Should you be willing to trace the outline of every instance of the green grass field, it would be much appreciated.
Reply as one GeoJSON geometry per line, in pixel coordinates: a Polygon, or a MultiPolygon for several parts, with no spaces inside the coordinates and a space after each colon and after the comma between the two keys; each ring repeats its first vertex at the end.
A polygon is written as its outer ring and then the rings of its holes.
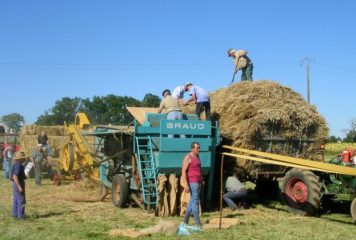
{"type": "MultiPolygon", "coordinates": [[[[114,239],[107,234],[110,230],[118,228],[135,228],[139,229],[151,226],[159,222],[159,218],[145,212],[138,208],[119,209],[114,207],[109,197],[103,202],[78,202],[78,198],[83,200],[95,198],[98,193],[97,187],[89,187],[80,182],[74,183],[68,183],[58,187],[52,185],[49,180],[44,180],[43,186],[35,187],[33,179],[27,180],[27,198],[26,213],[27,217],[25,221],[17,221],[10,216],[12,201],[12,189],[9,180],[0,179],[0,239],[114,239]]],[[[343,213],[324,214],[319,217],[304,217],[292,214],[285,210],[285,207],[277,202],[273,202],[266,205],[257,203],[250,208],[234,212],[224,209],[224,216],[242,219],[243,223],[226,230],[212,230],[186,237],[174,235],[157,234],[144,239],[269,239],[314,239],[351,240],[356,238],[356,226],[352,222],[351,217],[347,211],[343,213]]],[[[204,212],[202,218],[203,222],[213,217],[218,217],[220,213],[216,212],[204,212]]],[[[171,217],[163,219],[178,223],[182,220],[178,217],[171,217]]],[[[0,171],[1,177],[4,172],[0,171]]]]}
{"type": "Polygon", "coordinates": [[[331,156],[331,155],[335,156],[341,152],[342,150],[351,149],[349,148],[356,150],[356,143],[329,143],[325,145],[325,152],[326,154],[331,156]]]}

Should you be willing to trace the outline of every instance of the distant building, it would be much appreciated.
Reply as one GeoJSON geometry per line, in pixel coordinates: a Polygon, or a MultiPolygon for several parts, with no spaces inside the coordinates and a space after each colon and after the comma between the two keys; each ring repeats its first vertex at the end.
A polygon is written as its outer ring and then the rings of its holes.
{"type": "Polygon", "coordinates": [[[0,134],[8,133],[8,128],[4,123],[0,122],[0,134]]]}

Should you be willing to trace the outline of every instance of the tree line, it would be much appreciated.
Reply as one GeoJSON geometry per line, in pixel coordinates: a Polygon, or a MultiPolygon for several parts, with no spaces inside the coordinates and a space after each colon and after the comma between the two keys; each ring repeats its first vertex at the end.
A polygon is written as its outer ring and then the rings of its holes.
{"type": "MultiPolygon", "coordinates": [[[[56,101],[53,107],[46,111],[36,119],[35,124],[44,126],[63,125],[64,122],[73,123],[76,113],[81,112],[85,112],[92,124],[104,124],[123,125],[131,123],[134,120],[130,113],[126,110],[126,106],[131,107],[158,107],[160,103],[161,99],[156,95],[148,93],[144,97],[142,101],[129,96],[119,96],[111,94],[103,97],[95,96],[92,99],[75,97],[74,98],[64,97],[56,101]]],[[[1,117],[1,122],[14,132],[18,132],[25,123],[25,118],[18,113],[11,113],[1,117]]],[[[350,129],[344,130],[347,136],[343,139],[335,136],[329,136],[328,142],[336,142],[340,141],[345,142],[356,142],[356,119],[350,119],[350,129]]]]}
{"type": "Polygon", "coordinates": [[[64,122],[73,123],[76,113],[81,112],[85,112],[92,124],[109,124],[118,125],[127,124],[133,121],[133,118],[130,113],[126,110],[126,106],[131,107],[158,107],[161,101],[158,96],[151,94],[146,94],[142,101],[136,99],[132,97],[124,96],[119,96],[111,94],[103,97],[95,96],[91,99],[87,98],[83,99],[78,97],[71,98],[69,97],[64,97],[61,99],[56,101],[53,107],[39,116],[35,124],[40,125],[52,126],[53,125],[63,125],[64,122]]]}

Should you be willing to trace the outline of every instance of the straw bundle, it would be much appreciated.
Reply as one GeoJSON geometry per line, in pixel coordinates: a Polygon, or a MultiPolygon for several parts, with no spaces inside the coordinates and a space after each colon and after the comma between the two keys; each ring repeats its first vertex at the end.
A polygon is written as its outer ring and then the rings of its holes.
{"type": "Polygon", "coordinates": [[[33,150],[36,146],[38,142],[37,141],[38,136],[42,130],[45,131],[48,137],[49,144],[51,148],[53,158],[54,157],[58,157],[60,150],[66,141],[64,126],[45,126],[29,125],[25,125],[21,128],[21,132],[19,138],[20,143],[23,151],[28,154],[31,154],[33,150]]]}
{"type": "MultiPolygon", "coordinates": [[[[314,106],[308,105],[301,95],[295,92],[290,88],[282,86],[274,81],[264,81],[244,82],[236,83],[225,88],[222,88],[210,94],[211,100],[212,116],[214,120],[218,120],[221,132],[224,137],[225,144],[252,149],[302,157],[313,157],[314,150],[328,137],[328,128],[324,119],[318,112],[314,106]]],[[[188,113],[194,113],[194,106],[184,107],[183,112],[188,113]]]]}

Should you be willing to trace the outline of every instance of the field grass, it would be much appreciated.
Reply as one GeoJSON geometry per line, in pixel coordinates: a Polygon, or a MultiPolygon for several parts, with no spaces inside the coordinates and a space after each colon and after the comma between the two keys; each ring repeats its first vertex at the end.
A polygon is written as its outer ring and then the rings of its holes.
{"type": "MultiPolygon", "coordinates": [[[[25,221],[18,221],[10,217],[12,202],[12,189],[9,181],[0,178],[0,239],[114,239],[107,234],[111,229],[122,228],[135,228],[139,229],[157,224],[160,219],[137,208],[118,209],[113,206],[109,197],[103,202],[97,202],[83,201],[95,198],[98,193],[97,187],[82,182],[68,183],[58,187],[52,185],[49,180],[44,180],[43,186],[36,187],[32,178],[27,181],[27,198],[26,213],[27,217],[25,221]],[[82,198],[82,202],[77,201],[82,198]]],[[[224,216],[240,218],[244,223],[225,230],[216,230],[206,231],[187,237],[172,235],[168,236],[162,233],[144,239],[246,239],[282,239],[286,240],[293,239],[318,239],[322,240],[329,239],[348,240],[355,239],[356,233],[356,226],[351,222],[351,218],[348,212],[344,213],[323,214],[319,217],[302,217],[287,212],[283,206],[277,202],[265,204],[257,203],[250,208],[234,212],[224,209],[224,216]]],[[[213,217],[218,217],[219,213],[216,211],[204,213],[202,217],[203,222],[213,217]]],[[[171,217],[163,219],[178,223],[182,220],[178,217],[171,217]]],[[[3,172],[0,171],[1,177],[3,172]]]]}
{"type": "Polygon", "coordinates": [[[325,150],[326,154],[331,156],[331,155],[335,156],[341,152],[342,150],[351,149],[349,148],[356,150],[356,143],[329,143],[325,145],[325,150]]]}

